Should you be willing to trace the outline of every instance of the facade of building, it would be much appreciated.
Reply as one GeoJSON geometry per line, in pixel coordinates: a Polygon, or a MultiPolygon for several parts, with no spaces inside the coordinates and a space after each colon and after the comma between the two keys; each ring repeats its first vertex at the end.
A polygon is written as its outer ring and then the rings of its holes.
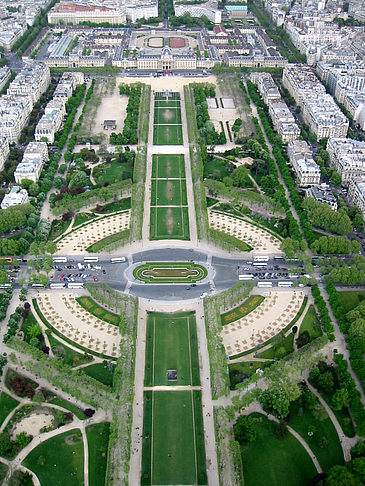
{"type": "Polygon", "coordinates": [[[321,173],[320,168],[315,162],[310,148],[306,142],[302,140],[294,140],[289,142],[287,151],[290,163],[291,163],[295,171],[298,181],[299,186],[304,187],[319,185],[321,173]]]}
{"type": "Polygon", "coordinates": [[[348,199],[352,205],[356,205],[359,209],[364,219],[365,216],[365,178],[358,180],[351,178],[348,189],[348,199]]]}
{"type": "Polygon", "coordinates": [[[332,192],[325,188],[314,186],[312,186],[306,190],[306,196],[312,198],[318,202],[329,205],[330,207],[333,211],[337,211],[338,207],[337,199],[335,197],[332,193],[332,192]]]}
{"type": "Polygon", "coordinates": [[[327,145],[327,150],[329,154],[331,166],[341,175],[343,185],[348,185],[351,179],[360,180],[365,174],[365,142],[361,142],[346,138],[329,138],[327,145]]]}
{"type": "Polygon", "coordinates": [[[216,24],[220,24],[222,19],[221,16],[221,11],[216,8],[210,6],[209,2],[201,4],[194,4],[182,3],[181,0],[175,1],[174,2],[175,15],[178,17],[183,16],[188,13],[193,17],[200,17],[205,16],[212,22],[216,24]]]}
{"type": "Polygon", "coordinates": [[[50,82],[50,71],[48,66],[44,63],[31,61],[27,61],[20,72],[10,84],[6,94],[13,95],[28,95],[31,97],[33,104],[37,102],[41,96],[47,89],[50,82]]]}
{"type": "Polygon", "coordinates": [[[152,0],[151,2],[144,1],[146,2],[141,1],[140,4],[135,5],[131,6],[127,6],[126,11],[126,15],[127,19],[133,23],[140,19],[145,18],[143,19],[148,19],[152,17],[158,17],[158,3],[156,0],[152,0]]]}
{"type": "Polygon", "coordinates": [[[94,5],[90,4],[84,5],[72,3],[57,3],[48,13],[48,23],[53,24],[78,24],[82,22],[102,23],[117,24],[126,24],[126,17],[125,10],[120,8],[111,8],[100,5],[94,5]]]}
{"type": "Polygon", "coordinates": [[[6,137],[9,139],[9,143],[17,143],[22,130],[27,122],[33,106],[30,96],[4,95],[0,99],[0,137],[6,137]]]}
{"type": "Polygon", "coordinates": [[[0,171],[2,171],[4,167],[5,162],[8,156],[10,150],[9,147],[9,143],[8,138],[4,137],[1,137],[0,140],[0,171]]]}

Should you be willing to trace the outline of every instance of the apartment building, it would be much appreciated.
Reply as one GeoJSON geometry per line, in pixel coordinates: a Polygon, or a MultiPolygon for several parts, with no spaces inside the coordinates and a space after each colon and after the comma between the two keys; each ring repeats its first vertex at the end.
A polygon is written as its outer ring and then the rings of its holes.
{"type": "Polygon", "coordinates": [[[295,171],[298,181],[299,186],[304,187],[319,185],[321,173],[320,168],[315,162],[310,148],[306,142],[302,140],[293,140],[288,143],[288,147],[287,151],[290,163],[295,171]]]}
{"type": "Polygon", "coordinates": [[[44,164],[48,159],[48,153],[47,144],[44,142],[30,142],[26,148],[22,160],[18,165],[14,173],[14,177],[16,182],[21,184],[23,180],[30,180],[34,182],[37,182],[40,176],[44,164]]]}
{"type": "Polygon", "coordinates": [[[4,95],[0,97],[0,137],[6,137],[9,139],[9,143],[17,143],[22,130],[26,124],[33,106],[30,96],[24,96],[4,95]]]}
{"type": "Polygon", "coordinates": [[[361,142],[347,138],[329,138],[327,145],[327,150],[329,154],[331,166],[341,175],[343,185],[348,185],[352,178],[358,180],[365,176],[365,142],[361,142]]]}
{"type": "Polygon", "coordinates": [[[174,4],[175,14],[177,17],[182,16],[188,13],[193,17],[200,17],[205,16],[212,22],[216,24],[221,24],[221,11],[210,5],[214,2],[210,2],[199,4],[190,4],[183,2],[179,0],[178,1],[174,0],[174,4]]]}
{"type": "Polygon", "coordinates": [[[348,197],[349,201],[352,205],[356,205],[359,209],[364,219],[365,217],[365,178],[360,179],[362,180],[357,180],[353,177],[350,181],[348,189],[348,197]]]}
{"type": "Polygon", "coordinates": [[[45,142],[41,142],[31,141],[27,146],[24,152],[23,156],[23,160],[35,158],[33,157],[39,157],[42,161],[43,163],[47,161],[48,161],[49,156],[48,155],[48,148],[46,143],[45,142]]]}
{"type": "Polygon", "coordinates": [[[4,167],[5,162],[8,156],[10,150],[9,147],[9,143],[8,138],[4,137],[1,137],[0,140],[0,171],[2,171],[4,167]]]}
{"type": "Polygon", "coordinates": [[[283,85],[289,92],[299,106],[303,107],[305,101],[308,97],[315,98],[326,93],[325,88],[316,76],[310,67],[305,65],[289,64],[284,68],[282,80],[283,85]]]}
{"type": "Polygon", "coordinates": [[[27,61],[20,72],[10,84],[7,90],[7,95],[28,95],[31,97],[33,104],[37,102],[41,96],[48,88],[50,81],[50,72],[49,68],[46,64],[41,62],[27,61]]]}
{"type": "Polygon", "coordinates": [[[1,203],[1,209],[7,209],[8,207],[20,205],[25,204],[29,202],[29,199],[27,191],[18,186],[13,186],[8,194],[5,195],[1,203]]]}
{"type": "Polygon", "coordinates": [[[55,134],[61,127],[63,116],[61,110],[57,109],[53,109],[44,114],[38,123],[35,132],[35,141],[47,141],[47,143],[53,144],[54,140],[55,134]]]}
{"type": "Polygon", "coordinates": [[[158,17],[158,4],[157,0],[153,0],[149,2],[147,1],[143,2],[142,0],[139,4],[135,5],[127,6],[126,11],[126,15],[127,19],[134,23],[139,19],[148,19],[152,17],[158,17]]]}
{"type": "Polygon", "coordinates": [[[61,3],[56,4],[48,13],[48,23],[53,24],[78,24],[82,22],[103,23],[105,22],[111,24],[126,24],[126,18],[125,9],[119,7],[115,8],[112,8],[101,5],[83,4],[77,4],[69,2],[61,3]]]}
{"type": "MultiPolygon", "coordinates": [[[[311,186],[306,191],[306,196],[312,198],[316,201],[321,203],[329,205],[333,211],[337,211],[338,207],[337,199],[336,198],[331,191],[323,187],[311,186]]],[[[320,185],[324,186],[324,184],[320,185]]]]}
{"type": "Polygon", "coordinates": [[[349,125],[349,121],[334,101],[332,96],[328,94],[306,99],[303,106],[303,118],[305,122],[310,128],[311,131],[316,135],[318,139],[333,137],[345,137],[347,134],[349,125]]]}
{"type": "Polygon", "coordinates": [[[271,74],[263,72],[253,72],[250,76],[251,82],[257,85],[258,90],[262,98],[266,104],[269,104],[269,101],[276,100],[280,100],[281,96],[279,90],[274,81],[271,74]]]}
{"type": "Polygon", "coordinates": [[[0,68],[0,91],[4,88],[11,76],[11,71],[10,69],[7,65],[0,68]]]}

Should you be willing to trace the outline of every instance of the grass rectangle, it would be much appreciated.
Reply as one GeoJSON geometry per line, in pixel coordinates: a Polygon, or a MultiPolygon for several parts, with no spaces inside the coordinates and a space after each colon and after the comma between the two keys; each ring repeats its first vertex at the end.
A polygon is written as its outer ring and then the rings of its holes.
{"type": "Polygon", "coordinates": [[[264,297],[260,295],[252,295],[237,307],[229,311],[221,316],[222,321],[222,325],[225,325],[235,321],[243,317],[251,312],[263,302],[264,297]]]}
{"type": "Polygon", "coordinates": [[[110,424],[106,422],[91,425],[86,428],[88,447],[89,486],[102,486],[105,484],[106,476],[107,458],[110,429],[110,424]]]}
{"type": "Polygon", "coordinates": [[[165,99],[157,99],[154,104],[155,108],[163,108],[180,107],[180,100],[172,100],[166,101],[166,97],[165,99]]]}
{"type": "Polygon", "coordinates": [[[348,312],[354,309],[365,298],[365,292],[363,291],[345,291],[341,292],[338,292],[341,302],[344,307],[345,311],[348,312]]]}
{"type": "Polygon", "coordinates": [[[206,484],[205,469],[205,458],[202,422],[200,392],[194,393],[190,391],[145,392],[144,428],[143,434],[142,485],[181,485],[206,484]]]}
{"type": "Polygon", "coordinates": [[[158,179],[153,179],[151,185],[151,206],[182,206],[187,205],[186,183],[184,179],[172,180],[158,179]]]}
{"type": "Polygon", "coordinates": [[[181,111],[179,106],[174,106],[172,107],[161,107],[155,108],[154,113],[154,124],[182,124],[181,115],[181,111]]]}
{"type": "Polygon", "coordinates": [[[190,313],[178,314],[164,314],[152,313],[148,315],[147,328],[146,355],[145,386],[150,386],[169,385],[173,386],[180,385],[200,385],[198,350],[197,345],[196,323],[194,314],[190,313]],[[178,377],[177,381],[167,381],[167,369],[177,370],[178,377]]]}
{"type": "Polygon", "coordinates": [[[152,166],[152,178],[185,178],[185,171],[184,156],[181,154],[172,155],[168,154],[169,155],[153,155],[152,166]]]}
{"type": "Polygon", "coordinates": [[[176,239],[189,240],[189,232],[188,207],[151,207],[150,228],[150,239],[154,240],[163,239],[176,239]]]}
{"type": "Polygon", "coordinates": [[[153,140],[153,145],[183,145],[182,125],[154,125],[153,140]]]}
{"type": "Polygon", "coordinates": [[[91,314],[100,319],[111,324],[118,326],[120,321],[120,316],[109,311],[98,304],[91,298],[87,296],[83,296],[76,299],[79,304],[86,310],[91,314]]]}
{"type": "Polygon", "coordinates": [[[0,425],[2,424],[8,415],[19,403],[20,402],[16,400],[7,394],[3,392],[1,393],[0,394],[0,425]]]}
{"type": "Polygon", "coordinates": [[[113,379],[115,367],[114,363],[108,362],[103,363],[96,363],[86,367],[82,369],[85,374],[96,379],[97,380],[106,385],[112,387],[113,383],[113,379]]]}

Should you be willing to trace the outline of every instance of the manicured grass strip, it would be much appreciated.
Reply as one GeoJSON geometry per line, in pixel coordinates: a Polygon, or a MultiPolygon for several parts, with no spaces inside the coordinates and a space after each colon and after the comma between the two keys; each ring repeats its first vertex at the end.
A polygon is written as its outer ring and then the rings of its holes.
{"type": "Polygon", "coordinates": [[[32,312],[30,310],[29,312],[26,317],[25,317],[21,326],[21,331],[23,331],[25,340],[29,343],[30,339],[30,337],[28,334],[28,329],[34,325],[36,325],[38,324],[36,319],[32,312]]]}
{"type": "Polygon", "coordinates": [[[151,207],[150,232],[150,240],[169,239],[173,239],[190,240],[189,230],[188,207],[151,207]]]}
{"type": "Polygon", "coordinates": [[[228,324],[237,320],[245,316],[251,312],[257,307],[264,301],[265,297],[260,295],[252,295],[237,307],[226,313],[221,316],[222,320],[222,325],[228,324]]]}
{"type": "Polygon", "coordinates": [[[152,397],[153,391],[145,391],[144,394],[143,424],[142,454],[142,473],[141,482],[142,486],[147,486],[151,485],[151,464],[152,458],[151,454],[152,448],[152,397]]]}
{"type": "Polygon", "coordinates": [[[229,365],[230,387],[233,391],[238,384],[243,382],[243,381],[251,376],[255,373],[258,368],[263,369],[266,367],[270,366],[271,362],[263,361],[264,362],[256,361],[253,362],[245,361],[243,362],[233,363],[229,365]]]}
{"type": "Polygon", "coordinates": [[[78,418],[81,420],[85,420],[87,418],[86,417],[82,409],[73,404],[68,401],[56,396],[56,397],[49,401],[49,403],[62,407],[71,412],[78,418]]]}
{"type": "Polygon", "coordinates": [[[277,438],[274,433],[277,424],[269,421],[265,416],[258,414],[252,414],[251,417],[255,417],[260,421],[256,423],[257,440],[241,448],[243,462],[244,480],[245,486],[306,486],[309,482],[317,473],[312,461],[306,451],[298,441],[290,434],[283,438],[277,438]]]}
{"type": "Polygon", "coordinates": [[[172,100],[166,101],[166,97],[164,100],[160,99],[161,100],[156,99],[154,104],[155,108],[169,108],[180,107],[181,105],[180,100],[172,100]]]}
{"type": "Polygon", "coordinates": [[[106,422],[92,425],[86,428],[88,447],[88,456],[89,486],[104,486],[106,473],[108,444],[110,431],[110,424],[106,422]]]}
{"type": "Polygon", "coordinates": [[[136,267],[133,271],[134,278],[144,282],[153,284],[154,283],[158,284],[165,283],[193,283],[202,280],[207,276],[207,269],[201,265],[190,262],[150,262],[136,267]]]}
{"type": "Polygon", "coordinates": [[[3,481],[3,480],[6,476],[8,469],[8,467],[4,464],[0,462],[0,482],[3,481]]]}
{"type": "Polygon", "coordinates": [[[154,125],[153,140],[153,145],[183,145],[182,125],[154,125]]]}
{"type": "Polygon", "coordinates": [[[154,124],[182,124],[181,118],[181,114],[180,107],[178,106],[176,107],[156,107],[154,111],[154,124]]]}
{"type": "Polygon", "coordinates": [[[328,472],[330,468],[335,465],[344,463],[344,459],[342,449],[335,427],[329,417],[322,421],[314,418],[312,413],[306,407],[301,407],[299,403],[295,402],[290,406],[291,418],[289,425],[302,436],[314,453],[323,469],[324,472],[328,472]],[[318,441],[323,437],[327,438],[328,446],[322,449],[318,444],[318,441]],[[315,428],[313,435],[308,435],[309,426],[314,426],[315,428]],[[299,415],[299,409],[301,410],[299,415]]]}
{"type": "Polygon", "coordinates": [[[184,155],[180,154],[173,155],[167,154],[163,154],[159,155],[152,155],[152,178],[185,178],[185,174],[184,155]]]}
{"type": "Polygon", "coordinates": [[[4,392],[3,391],[0,395],[0,425],[1,425],[9,414],[19,403],[20,402],[16,400],[4,392]]]}
{"type": "Polygon", "coordinates": [[[193,394],[194,415],[195,433],[196,451],[197,473],[197,479],[199,485],[206,485],[207,483],[206,465],[205,454],[204,431],[202,408],[201,397],[201,392],[194,389],[193,394]]]}
{"type": "Polygon", "coordinates": [[[344,307],[345,311],[348,312],[350,311],[359,305],[361,301],[365,300],[365,291],[341,291],[343,292],[338,292],[341,302],[344,307]]]}
{"type": "Polygon", "coordinates": [[[276,343],[271,347],[265,351],[257,355],[258,358],[269,359],[280,359],[294,351],[294,336],[291,332],[290,334],[282,339],[276,343]]]}
{"type": "Polygon", "coordinates": [[[53,336],[51,335],[50,331],[47,330],[49,340],[53,353],[63,361],[64,363],[73,367],[92,361],[92,356],[79,353],[75,351],[61,342],[53,336]]]}
{"type": "Polygon", "coordinates": [[[128,242],[130,237],[130,228],[117,233],[113,234],[101,239],[87,248],[86,251],[90,253],[95,253],[99,252],[103,250],[106,251],[110,251],[117,248],[117,247],[122,246],[128,242]],[[119,242],[119,245],[116,244],[119,242]]]}
{"type": "Polygon", "coordinates": [[[99,363],[93,364],[82,369],[85,374],[94,378],[104,384],[108,386],[112,387],[113,383],[113,377],[114,373],[115,365],[109,362],[109,364],[105,363],[99,363]]]}
{"type": "Polygon", "coordinates": [[[172,180],[158,179],[152,179],[151,188],[151,206],[183,206],[187,205],[187,201],[186,184],[185,179],[172,180]]]}
{"type": "Polygon", "coordinates": [[[227,244],[236,249],[243,252],[248,252],[252,250],[253,248],[249,245],[243,241],[238,239],[231,235],[215,229],[213,228],[209,228],[209,232],[212,238],[222,244],[227,244]]]}
{"type": "Polygon", "coordinates": [[[147,330],[146,363],[145,382],[145,386],[149,386],[168,385],[172,386],[179,385],[200,385],[199,364],[196,336],[196,323],[194,313],[174,314],[167,314],[151,313],[148,315],[147,330]],[[167,370],[177,370],[177,381],[168,381],[167,376],[167,370]],[[193,345],[191,347],[190,338],[193,338],[193,345]]]}
{"type": "Polygon", "coordinates": [[[120,320],[120,316],[111,312],[108,310],[102,307],[90,297],[84,296],[76,299],[79,304],[86,310],[91,314],[100,319],[111,324],[118,326],[120,320]]]}
{"type": "Polygon", "coordinates": [[[156,485],[161,485],[165,484],[174,485],[192,485],[197,483],[196,470],[195,441],[194,429],[192,392],[188,391],[168,392],[153,392],[153,412],[152,453],[153,457],[152,468],[152,479],[151,484],[156,485]]]}
{"type": "Polygon", "coordinates": [[[73,430],[53,437],[42,443],[30,452],[24,461],[23,464],[36,474],[42,485],[63,486],[79,486],[84,483],[83,466],[84,459],[82,438],[81,433],[77,428],[73,430]]]}
{"type": "Polygon", "coordinates": [[[309,334],[311,339],[312,340],[322,335],[322,333],[315,310],[313,305],[310,305],[306,314],[303,319],[300,329],[300,334],[304,332],[304,331],[308,331],[309,334]]]}

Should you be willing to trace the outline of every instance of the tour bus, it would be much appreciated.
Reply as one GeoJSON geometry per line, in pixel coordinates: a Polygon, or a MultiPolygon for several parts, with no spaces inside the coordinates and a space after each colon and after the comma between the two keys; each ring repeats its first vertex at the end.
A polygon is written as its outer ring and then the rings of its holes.
{"type": "Polygon", "coordinates": [[[255,256],[254,258],[254,262],[267,262],[269,261],[269,257],[267,256],[255,256]]]}
{"type": "Polygon", "coordinates": [[[267,267],[267,263],[263,262],[255,262],[254,261],[253,266],[258,267],[267,267]]]}
{"type": "Polygon", "coordinates": [[[269,281],[258,281],[257,283],[257,287],[269,288],[273,286],[273,282],[269,281]]]}
{"type": "Polygon", "coordinates": [[[239,280],[252,280],[254,279],[254,275],[252,274],[243,274],[238,276],[239,280]]]}
{"type": "Polygon", "coordinates": [[[11,283],[4,283],[6,284],[1,284],[0,287],[0,289],[6,289],[11,287],[11,283]]]}
{"type": "Polygon", "coordinates": [[[0,263],[4,263],[3,262],[11,264],[13,261],[12,257],[1,257],[0,259],[0,263]]]}
{"type": "Polygon", "coordinates": [[[126,257],[117,257],[115,258],[111,258],[111,260],[110,260],[112,264],[119,263],[124,263],[126,261],[126,257]]]}
{"type": "Polygon", "coordinates": [[[53,262],[56,263],[66,263],[68,261],[67,258],[68,257],[53,257],[53,262]]]}
{"type": "Polygon", "coordinates": [[[84,258],[84,262],[88,262],[92,263],[93,262],[97,262],[99,261],[99,257],[95,256],[85,256],[84,258]]]}
{"type": "Polygon", "coordinates": [[[39,283],[33,283],[32,286],[34,288],[44,288],[44,285],[39,283]]]}
{"type": "Polygon", "coordinates": [[[279,281],[278,283],[278,287],[293,287],[293,282],[289,281],[279,281]]]}
{"type": "Polygon", "coordinates": [[[64,288],[66,287],[66,284],[64,283],[51,283],[50,286],[51,289],[55,289],[64,288]]]}
{"type": "Polygon", "coordinates": [[[274,256],[274,260],[284,260],[284,257],[282,256],[274,256]]]}
{"type": "Polygon", "coordinates": [[[80,282],[72,282],[68,283],[68,288],[78,289],[80,288],[84,288],[84,283],[80,282]]]}

